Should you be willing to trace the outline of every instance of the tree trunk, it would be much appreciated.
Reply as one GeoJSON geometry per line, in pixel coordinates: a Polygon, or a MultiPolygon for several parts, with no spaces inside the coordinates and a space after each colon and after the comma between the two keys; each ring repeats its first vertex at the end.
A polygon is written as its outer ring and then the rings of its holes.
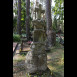
{"type": "Polygon", "coordinates": [[[26,32],[27,40],[29,40],[30,30],[30,0],[26,0],[26,32]]]}
{"type": "Polygon", "coordinates": [[[47,37],[47,42],[49,47],[53,46],[52,45],[52,25],[51,12],[51,0],[46,0],[46,24],[47,22],[46,27],[47,31],[46,29],[47,37]]]}
{"type": "Polygon", "coordinates": [[[18,0],[18,12],[17,25],[17,32],[20,36],[21,34],[21,0],[18,0]]]}
{"type": "Polygon", "coordinates": [[[57,23],[56,14],[54,17],[54,23],[57,30],[57,23]]]}

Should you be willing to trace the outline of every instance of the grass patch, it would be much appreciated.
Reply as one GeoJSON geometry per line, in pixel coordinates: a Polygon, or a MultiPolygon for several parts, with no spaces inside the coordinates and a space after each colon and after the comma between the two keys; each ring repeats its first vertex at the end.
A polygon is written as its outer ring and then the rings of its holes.
{"type": "Polygon", "coordinates": [[[64,49],[64,47],[60,44],[57,42],[56,42],[55,46],[54,46],[50,48],[50,52],[46,52],[49,53],[50,53],[57,52],[60,48],[62,52],[64,49]]]}
{"type": "Polygon", "coordinates": [[[47,57],[48,61],[47,61],[49,69],[50,69],[54,76],[52,77],[64,77],[64,48],[62,48],[62,47],[59,43],[55,43],[57,44],[53,47],[51,47],[51,51],[47,53],[47,57]]]}
{"type": "Polygon", "coordinates": [[[51,71],[53,72],[52,76],[55,77],[62,77],[60,73],[51,71]]]}
{"type": "Polygon", "coordinates": [[[64,64],[63,63],[59,63],[55,62],[52,61],[49,65],[48,63],[48,66],[51,71],[54,75],[56,77],[63,77],[64,75],[64,64]]]}
{"type": "Polygon", "coordinates": [[[22,61],[26,59],[25,56],[27,54],[20,55],[22,54],[18,54],[16,55],[15,55],[13,59],[13,63],[21,62],[22,61]]]}

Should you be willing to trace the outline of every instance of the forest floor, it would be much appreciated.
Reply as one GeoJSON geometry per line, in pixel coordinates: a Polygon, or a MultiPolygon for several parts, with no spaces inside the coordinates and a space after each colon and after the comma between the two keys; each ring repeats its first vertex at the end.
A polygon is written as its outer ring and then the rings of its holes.
{"type": "MultiPolygon", "coordinates": [[[[55,45],[57,46],[52,47],[50,52],[47,53],[47,64],[49,68],[51,70],[51,74],[52,72],[55,76],[53,77],[64,77],[64,47],[62,45],[58,44],[55,45]]],[[[16,54],[13,58],[13,77],[27,77],[25,76],[26,72],[25,65],[25,60],[26,58],[25,57],[27,53],[26,51],[26,53],[16,54]]]]}

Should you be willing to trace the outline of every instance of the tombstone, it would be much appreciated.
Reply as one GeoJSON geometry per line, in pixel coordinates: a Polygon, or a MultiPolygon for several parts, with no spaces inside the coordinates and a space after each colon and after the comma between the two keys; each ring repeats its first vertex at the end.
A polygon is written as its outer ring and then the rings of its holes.
{"type": "Polygon", "coordinates": [[[47,54],[45,50],[45,42],[46,38],[45,40],[46,34],[44,29],[45,25],[45,21],[43,20],[41,20],[41,14],[40,16],[41,12],[39,10],[38,12],[39,16],[38,14],[38,19],[37,20],[33,20],[32,22],[34,26],[33,38],[33,42],[30,47],[31,49],[32,50],[28,52],[26,56],[25,64],[27,71],[27,75],[30,77],[42,77],[40,76],[45,77],[52,77],[50,74],[50,70],[48,70],[47,63],[47,54]]]}

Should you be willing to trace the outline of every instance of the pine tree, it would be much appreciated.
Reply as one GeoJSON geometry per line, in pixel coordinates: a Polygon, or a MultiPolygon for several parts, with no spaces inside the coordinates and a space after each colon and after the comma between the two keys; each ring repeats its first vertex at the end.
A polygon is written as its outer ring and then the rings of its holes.
{"type": "Polygon", "coordinates": [[[20,36],[21,34],[21,0],[18,0],[18,12],[17,25],[17,32],[20,36]]]}
{"type": "Polygon", "coordinates": [[[30,0],[26,0],[26,32],[27,40],[29,40],[30,30],[30,0]]]}
{"type": "Polygon", "coordinates": [[[46,24],[47,22],[46,27],[47,31],[46,29],[47,37],[47,42],[49,47],[53,46],[52,45],[52,24],[51,11],[51,0],[46,0],[46,24]]]}

